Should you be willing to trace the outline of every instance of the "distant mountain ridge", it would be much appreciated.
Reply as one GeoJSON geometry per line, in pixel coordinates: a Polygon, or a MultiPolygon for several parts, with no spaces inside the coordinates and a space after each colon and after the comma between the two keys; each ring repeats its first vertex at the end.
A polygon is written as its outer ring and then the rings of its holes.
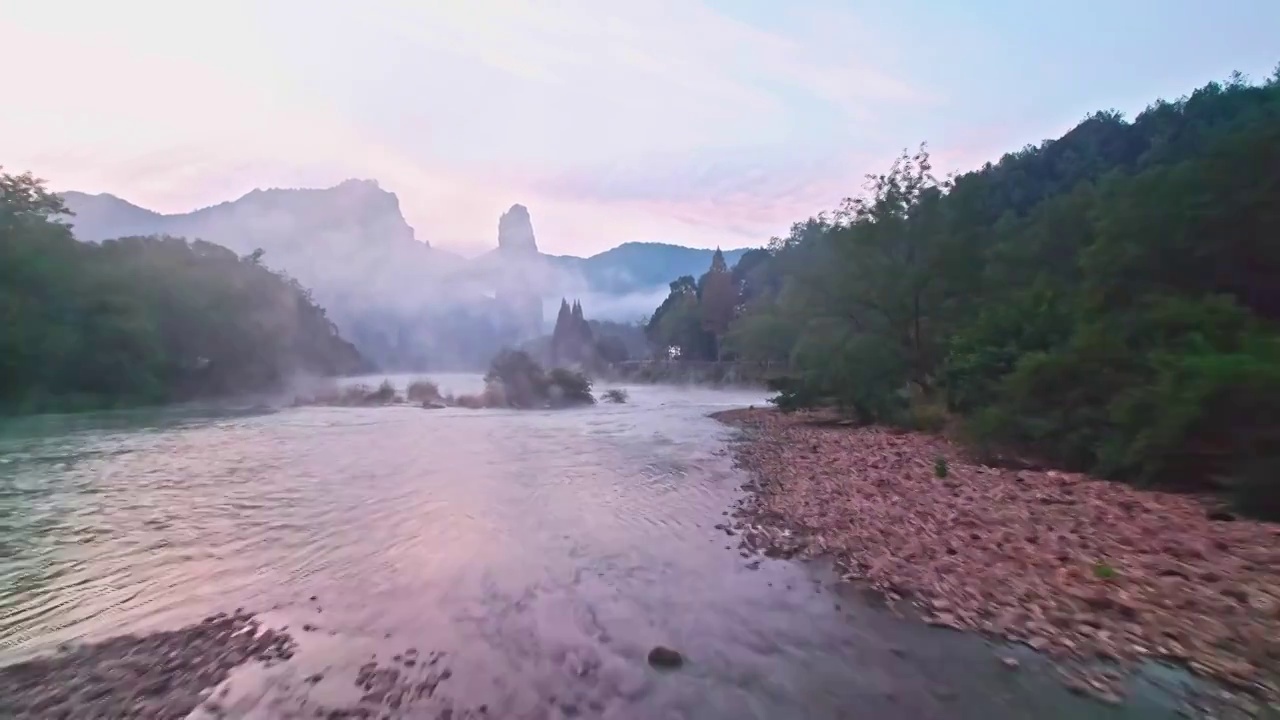
{"type": "MultiPolygon", "coordinates": [[[[665,294],[668,283],[681,275],[700,275],[709,267],[713,251],[662,243],[630,242],[588,257],[544,254],[538,250],[529,209],[517,203],[500,219],[495,249],[471,260],[420,241],[401,213],[398,197],[372,180],[347,180],[329,189],[257,189],[233,200],[179,214],[161,214],[109,194],[61,193],[73,216],[68,220],[77,239],[90,242],[135,235],[168,235],[213,241],[243,255],[262,249],[264,264],[293,276],[311,291],[345,335],[379,364],[390,368],[461,367],[483,363],[498,347],[526,340],[545,332],[542,307],[558,305],[561,296],[583,297],[587,312],[595,319],[633,321],[653,307],[652,297],[665,294]]],[[[730,250],[724,254],[731,265],[746,250],[730,250]]]]}
{"type": "MultiPolygon", "coordinates": [[[[714,251],[665,243],[628,241],[610,249],[585,258],[573,256],[549,256],[553,261],[580,268],[587,278],[592,290],[603,293],[621,293],[634,292],[642,288],[665,287],[673,280],[683,275],[699,276],[708,270],[714,251]]],[[[748,249],[742,248],[722,251],[727,263],[732,267],[748,249]]]]}
{"type": "MultiPolygon", "coordinates": [[[[400,213],[398,199],[371,180],[347,180],[329,189],[256,189],[238,199],[183,213],[165,214],[147,209],[108,193],[90,194],[73,191],[60,193],[75,216],[70,221],[77,239],[93,242],[130,235],[165,234],[201,237],[246,254],[261,246],[271,263],[282,248],[251,244],[262,235],[238,221],[233,233],[218,225],[238,217],[246,205],[258,208],[274,207],[283,212],[292,209],[300,216],[313,216],[318,222],[334,217],[345,222],[346,213],[356,208],[358,216],[381,210],[387,214],[381,227],[357,226],[363,237],[413,240],[450,265],[468,262],[453,252],[432,247],[428,241],[419,239],[400,213]],[[388,196],[369,206],[363,204],[379,194],[388,196]],[[363,198],[343,191],[361,189],[363,198]]],[[[592,289],[604,292],[625,293],[664,285],[682,275],[699,275],[707,269],[714,251],[660,242],[630,241],[590,256],[550,255],[537,250],[531,230],[528,238],[533,250],[557,265],[586,271],[592,289]]],[[[747,248],[724,250],[726,261],[733,266],[747,248]]],[[[521,210],[528,216],[528,210],[521,205],[514,205],[521,210]]]]}

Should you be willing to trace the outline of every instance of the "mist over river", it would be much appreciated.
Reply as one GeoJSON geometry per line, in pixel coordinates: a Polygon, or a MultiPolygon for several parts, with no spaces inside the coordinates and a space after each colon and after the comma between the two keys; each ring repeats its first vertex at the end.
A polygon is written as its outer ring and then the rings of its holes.
{"type": "MultiPolygon", "coordinates": [[[[297,408],[249,411],[176,409],[5,420],[0,427],[0,665],[56,650],[60,643],[172,628],[242,606],[295,636],[300,646],[293,660],[270,667],[244,666],[223,687],[229,717],[314,717],[315,709],[350,700],[360,665],[409,651],[449,668],[432,697],[403,709],[404,717],[436,717],[440,707],[492,718],[1020,718],[1173,717],[1162,692],[1149,687],[1122,708],[1106,706],[1070,694],[1031,656],[1011,672],[982,639],[901,619],[809,564],[743,557],[734,538],[717,528],[750,478],[734,467],[728,449],[736,432],[706,417],[712,411],[764,402],[763,392],[645,386],[629,388],[630,403],[554,411],[297,408]],[[685,667],[665,672],[649,667],[645,655],[659,643],[684,653],[685,667]]],[[[434,376],[445,391],[474,391],[478,376],[434,376]]]]}

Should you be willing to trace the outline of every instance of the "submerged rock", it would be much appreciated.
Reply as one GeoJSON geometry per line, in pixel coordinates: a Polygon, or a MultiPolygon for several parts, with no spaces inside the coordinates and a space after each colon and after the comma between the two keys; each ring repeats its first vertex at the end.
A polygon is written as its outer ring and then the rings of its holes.
{"type": "Polygon", "coordinates": [[[656,646],[648,653],[648,661],[650,665],[656,668],[669,669],[679,668],[683,665],[684,659],[681,653],[673,649],[663,646],[656,646]]]}

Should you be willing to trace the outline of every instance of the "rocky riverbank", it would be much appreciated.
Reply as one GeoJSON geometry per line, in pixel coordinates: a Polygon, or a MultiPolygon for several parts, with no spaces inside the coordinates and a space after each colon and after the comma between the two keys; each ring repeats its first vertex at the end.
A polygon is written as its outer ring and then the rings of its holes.
{"type": "Polygon", "coordinates": [[[43,720],[58,718],[143,718],[162,720],[186,718],[235,667],[250,661],[273,663],[291,658],[294,644],[288,634],[261,627],[249,614],[238,612],[231,615],[219,614],[187,628],[139,636],[125,635],[97,643],[68,647],[55,654],[0,668],[0,718],[43,720]]]}
{"type": "Polygon", "coordinates": [[[870,584],[893,600],[909,599],[932,625],[974,631],[1025,644],[1059,661],[1068,685],[1108,701],[1119,701],[1126,672],[1144,661],[1171,662],[1231,689],[1234,708],[1251,715],[1280,705],[1280,526],[1234,518],[1191,497],[1149,492],[1072,473],[1006,470],[973,463],[959,448],[936,436],[837,425],[812,416],[753,409],[717,413],[715,418],[748,431],[746,439],[734,447],[739,463],[757,475],[735,521],[745,547],[771,554],[832,557],[849,579],[870,584]]]}

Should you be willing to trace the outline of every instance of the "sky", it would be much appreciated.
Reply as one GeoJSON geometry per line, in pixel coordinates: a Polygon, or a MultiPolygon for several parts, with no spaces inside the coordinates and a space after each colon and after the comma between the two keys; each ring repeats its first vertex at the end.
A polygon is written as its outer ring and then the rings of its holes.
{"type": "Polygon", "coordinates": [[[108,192],[158,212],[182,212],[228,200],[259,187],[327,187],[347,178],[373,178],[395,195],[420,241],[471,253],[496,245],[497,217],[514,202],[529,206],[543,252],[588,255],[628,241],[661,241],[701,247],[751,247],[860,191],[864,174],[885,170],[900,150],[928,141],[936,171],[967,171],[1023,145],[1058,136],[1095,110],[1117,108],[1131,117],[1157,97],[1175,98],[1237,69],[1258,80],[1270,76],[1280,59],[1280,3],[1275,0],[964,0],[877,2],[826,0],[254,0],[185,3],[169,0],[44,0],[0,3],[0,47],[6,48],[8,107],[0,115],[0,164],[9,172],[33,171],[55,189],[108,192]]]}

